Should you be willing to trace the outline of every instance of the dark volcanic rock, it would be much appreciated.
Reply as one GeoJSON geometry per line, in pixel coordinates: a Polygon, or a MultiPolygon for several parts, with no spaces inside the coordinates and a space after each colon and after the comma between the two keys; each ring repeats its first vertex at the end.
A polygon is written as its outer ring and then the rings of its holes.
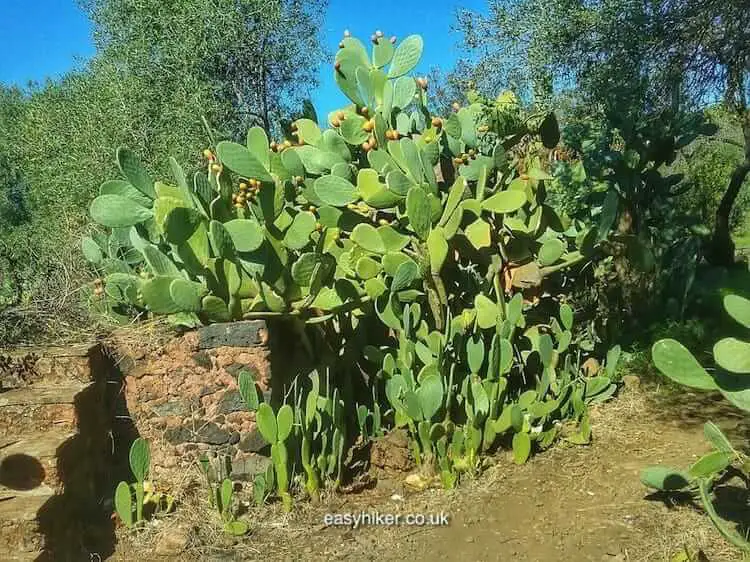
{"type": "Polygon", "coordinates": [[[262,332],[267,328],[265,322],[261,320],[251,320],[229,323],[216,323],[203,327],[198,330],[200,349],[212,349],[224,346],[235,347],[248,347],[261,345],[263,342],[262,332]]]}
{"type": "Polygon", "coordinates": [[[238,449],[244,452],[257,452],[263,449],[268,445],[261,435],[258,429],[254,428],[252,431],[241,434],[241,438],[238,445],[238,449]]]}
{"type": "Polygon", "coordinates": [[[227,443],[230,439],[231,435],[230,432],[222,429],[216,423],[205,423],[195,433],[194,441],[214,445],[221,445],[227,443]]]}
{"type": "Polygon", "coordinates": [[[224,392],[217,405],[217,412],[221,414],[225,414],[238,411],[245,411],[247,408],[238,390],[236,389],[232,389],[224,392]]]}

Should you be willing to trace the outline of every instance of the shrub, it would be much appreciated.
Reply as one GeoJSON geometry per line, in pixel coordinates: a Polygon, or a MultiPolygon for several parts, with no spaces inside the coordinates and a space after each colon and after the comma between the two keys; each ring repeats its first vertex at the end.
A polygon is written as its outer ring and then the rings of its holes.
{"type": "Polygon", "coordinates": [[[710,232],[683,202],[687,199],[695,200],[701,197],[705,187],[691,174],[684,174],[697,138],[701,146],[711,143],[717,128],[701,113],[679,113],[661,111],[628,123],[619,116],[610,116],[608,120],[573,119],[564,130],[565,151],[553,166],[554,181],[550,185],[550,202],[575,217],[587,221],[607,197],[616,199],[618,204],[610,206],[617,214],[617,229],[601,250],[611,258],[602,261],[577,284],[573,299],[586,311],[585,318],[597,326],[596,332],[605,341],[636,342],[643,339],[652,324],[661,322],[665,317],[682,318],[688,304],[697,268],[701,260],[703,237],[710,232]]]}

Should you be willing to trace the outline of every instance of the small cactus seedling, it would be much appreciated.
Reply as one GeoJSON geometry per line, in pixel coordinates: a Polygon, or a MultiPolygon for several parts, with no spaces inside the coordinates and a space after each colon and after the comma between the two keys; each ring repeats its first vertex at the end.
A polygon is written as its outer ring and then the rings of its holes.
{"type": "Polygon", "coordinates": [[[275,488],[275,475],[274,468],[271,464],[264,473],[260,473],[255,476],[253,483],[253,495],[256,505],[261,506],[263,505],[275,488]]]}
{"type": "Polygon", "coordinates": [[[294,418],[294,412],[291,406],[287,405],[282,406],[276,415],[268,404],[264,403],[258,407],[256,414],[256,421],[260,432],[263,437],[271,446],[271,456],[275,472],[275,478],[280,496],[286,510],[291,510],[292,500],[289,490],[289,456],[287,446],[287,440],[291,434],[294,418]]]}
{"type": "Polygon", "coordinates": [[[200,466],[205,476],[209,494],[209,503],[218,513],[221,519],[223,528],[226,533],[236,536],[245,535],[249,529],[246,522],[237,520],[235,516],[234,497],[234,485],[228,476],[231,472],[231,461],[228,456],[221,458],[222,462],[211,462],[207,456],[203,455],[200,459],[200,466]]]}
{"type": "Polygon", "coordinates": [[[239,372],[238,380],[238,384],[240,395],[250,411],[256,411],[260,405],[261,399],[259,396],[259,390],[252,374],[248,370],[243,370],[239,372]]]}
{"type": "Polygon", "coordinates": [[[136,483],[130,484],[123,481],[119,483],[115,491],[114,501],[115,509],[121,521],[129,528],[139,526],[144,522],[144,506],[148,505],[153,506],[152,513],[163,511],[168,513],[173,507],[174,501],[171,496],[156,491],[152,483],[148,480],[150,461],[150,451],[148,442],[142,438],[138,438],[132,443],[129,453],[129,462],[131,471],[136,479],[136,483]]]}

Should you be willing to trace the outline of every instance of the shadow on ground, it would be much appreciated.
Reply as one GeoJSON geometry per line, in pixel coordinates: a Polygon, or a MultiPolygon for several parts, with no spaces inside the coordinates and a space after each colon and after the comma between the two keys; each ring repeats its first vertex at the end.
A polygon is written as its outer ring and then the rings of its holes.
{"type": "Polygon", "coordinates": [[[43,506],[38,515],[39,527],[45,538],[45,551],[36,561],[73,561],[109,558],[115,551],[116,541],[112,499],[115,487],[120,480],[131,480],[128,458],[130,445],[138,434],[127,409],[121,372],[111,357],[98,346],[92,350],[92,375],[96,382],[78,395],[75,402],[78,432],[57,449],[57,472],[64,493],[54,497],[43,506]]]}

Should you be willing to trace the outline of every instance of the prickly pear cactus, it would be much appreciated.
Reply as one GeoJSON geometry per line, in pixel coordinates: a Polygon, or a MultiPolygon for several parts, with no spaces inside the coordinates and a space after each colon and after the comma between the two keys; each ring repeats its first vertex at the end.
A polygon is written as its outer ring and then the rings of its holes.
{"type": "Polygon", "coordinates": [[[337,84],[352,103],[332,112],[324,124],[305,117],[292,123],[290,138],[272,142],[261,128],[252,128],[242,143],[225,141],[205,153],[207,168],[189,180],[176,161],[171,161],[172,182],[153,181],[131,151],[118,149],[118,163],[125,179],[105,182],[90,209],[93,221],[117,234],[115,253],[106,255],[90,237],[83,242],[84,255],[107,274],[102,285],[118,299],[186,323],[223,321],[264,313],[309,316],[355,308],[374,300],[386,311],[403,296],[426,299],[440,328],[449,271],[466,262],[498,256],[494,268],[505,290],[538,288],[545,276],[581,260],[597,241],[594,230],[558,215],[545,202],[544,183],[551,179],[540,158],[519,160],[511,150],[521,141],[551,147],[560,139],[555,114],[525,115],[512,93],[489,101],[472,92],[469,105],[446,117],[429,114],[427,80],[409,75],[421,58],[423,42],[416,34],[399,41],[375,34],[370,48],[349,35],[341,41],[333,69],[337,84]]]}
{"type": "MultiPolygon", "coordinates": [[[[713,347],[714,359],[719,368],[708,372],[682,344],[673,339],[664,339],[655,343],[652,349],[652,357],[655,365],[662,374],[682,385],[701,390],[718,390],[732,403],[739,408],[750,412],[750,361],[750,342],[731,337],[719,340],[713,347]]],[[[722,303],[727,314],[743,327],[750,330],[750,300],[736,295],[726,295],[722,303]]]]}
{"type": "MultiPolygon", "coordinates": [[[[612,397],[615,354],[602,375],[584,381],[578,361],[582,358],[574,342],[572,308],[546,289],[545,279],[586,262],[608,233],[617,214],[602,212],[594,225],[559,214],[547,201],[547,187],[553,178],[544,155],[560,141],[560,131],[554,113],[529,114],[510,91],[492,100],[473,92],[447,116],[430,113],[428,80],[409,75],[418,66],[424,43],[416,34],[399,41],[377,32],[367,45],[346,33],[337,51],[332,73],[348,102],[319,123],[312,114],[291,123],[287,138],[272,140],[262,128],[252,128],[245,139],[221,142],[205,152],[206,169],[188,179],[177,163],[172,160],[173,182],[153,181],[129,151],[117,151],[124,179],[105,183],[90,209],[95,222],[117,233],[133,260],[130,264],[119,251],[110,257],[120,269],[106,276],[104,285],[122,287],[121,295],[138,307],[188,323],[225,321],[262,316],[292,316],[313,323],[343,317],[355,332],[361,318],[377,318],[391,337],[387,345],[368,346],[364,355],[378,370],[373,387],[382,387],[395,425],[408,428],[415,460],[449,487],[458,481],[458,473],[480,469],[482,453],[511,432],[515,462],[525,462],[533,450],[549,446],[559,435],[560,419],[579,422],[579,431],[565,438],[587,444],[591,434],[586,405],[612,397]]],[[[345,406],[363,429],[370,418],[380,432],[381,414],[376,398],[371,413],[343,401],[344,391],[325,384],[325,397],[316,381],[305,393],[318,397],[310,403],[300,395],[276,411],[260,401],[246,376],[240,380],[240,392],[256,415],[259,430],[271,446],[276,488],[288,508],[295,465],[303,467],[306,491],[313,497],[325,480],[340,481],[344,448],[350,445],[345,406]]],[[[84,241],[83,252],[95,264],[105,260],[100,244],[84,241]]]]}
{"type": "MultiPolygon", "coordinates": [[[[750,413],[750,342],[732,337],[720,339],[713,347],[713,356],[717,367],[710,372],[701,365],[688,349],[674,339],[664,339],[655,343],[652,349],[652,360],[661,373],[681,385],[700,390],[719,390],[733,405],[750,413]]],[[[712,503],[711,492],[714,483],[732,466],[747,476],[750,465],[750,460],[743,452],[736,450],[716,425],[708,421],[704,428],[705,437],[713,445],[714,451],[705,455],[685,471],[659,466],[648,467],[642,471],[641,480],[647,487],[663,491],[691,490],[699,497],[706,512],[715,526],[727,540],[746,554],[750,552],[750,542],[719,517],[712,503]]],[[[750,330],[750,300],[737,295],[724,296],[723,305],[726,313],[746,330],[750,330]]]]}

